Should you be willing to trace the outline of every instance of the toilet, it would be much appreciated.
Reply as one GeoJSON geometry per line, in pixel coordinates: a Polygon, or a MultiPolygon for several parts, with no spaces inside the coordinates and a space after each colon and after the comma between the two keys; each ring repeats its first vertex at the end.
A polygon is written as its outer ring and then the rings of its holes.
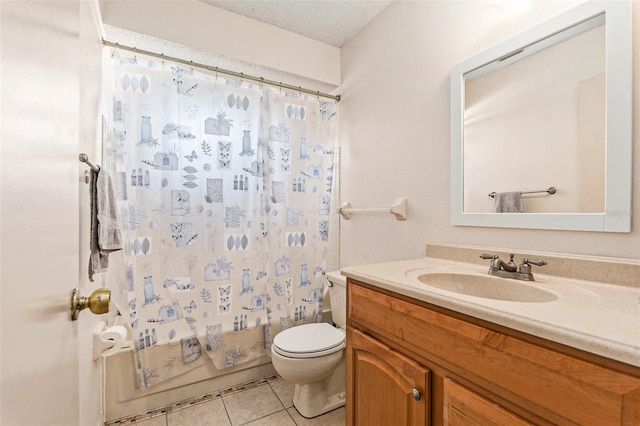
{"type": "Polygon", "coordinates": [[[346,338],[346,279],[337,271],[326,274],[331,302],[332,315],[335,327],[327,323],[312,323],[292,327],[282,331],[274,337],[271,348],[271,356],[274,369],[284,380],[295,385],[293,400],[294,405],[300,414],[307,418],[315,417],[345,405],[345,354],[346,338]]]}

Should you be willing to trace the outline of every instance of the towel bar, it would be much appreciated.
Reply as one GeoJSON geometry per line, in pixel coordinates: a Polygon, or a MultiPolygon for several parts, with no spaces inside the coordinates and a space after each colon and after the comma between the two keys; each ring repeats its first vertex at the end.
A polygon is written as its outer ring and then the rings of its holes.
{"type": "Polygon", "coordinates": [[[394,214],[396,220],[406,220],[406,198],[397,198],[394,203],[387,208],[364,208],[356,209],[352,208],[349,202],[343,203],[341,207],[337,211],[343,218],[349,220],[351,213],[378,212],[394,214]]]}
{"type": "Polygon", "coordinates": [[[90,168],[97,172],[98,171],[100,170],[99,166],[98,166],[89,159],[88,155],[84,153],[80,153],[79,156],[79,161],[82,162],[86,163],[90,168]]]}
{"type": "MultiPolygon", "coordinates": [[[[555,187],[550,187],[544,190],[530,191],[524,191],[520,193],[522,194],[539,193],[543,193],[545,192],[552,195],[556,193],[557,191],[555,187]]],[[[494,198],[496,193],[497,192],[492,192],[488,194],[489,197],[494,198]]]]}

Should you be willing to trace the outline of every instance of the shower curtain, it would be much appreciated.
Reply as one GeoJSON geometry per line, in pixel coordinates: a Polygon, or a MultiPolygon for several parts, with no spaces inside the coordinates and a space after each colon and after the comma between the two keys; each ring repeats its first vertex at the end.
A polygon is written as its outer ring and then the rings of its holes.
{"type": "Polygon", "coordinates": [[[109,275],[114,300],[121,314],[129,321],[133,330],[138,387],[145,388],[211,360],[220,370],[267,354],[271,340],[279,331],[294,325],[320,320],[323,293],[336,133],[336,102],[314,96],[204,72],[164,61],[105,49],[104,67],[105,111],[104,164],[114,178],[124,243],[122,263],[116,262],[109,275]]]}

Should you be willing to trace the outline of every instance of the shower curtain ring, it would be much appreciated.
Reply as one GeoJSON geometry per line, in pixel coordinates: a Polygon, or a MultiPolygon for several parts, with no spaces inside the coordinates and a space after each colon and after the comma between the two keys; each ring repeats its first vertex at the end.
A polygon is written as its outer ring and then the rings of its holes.
{"type": "Polygon", "coordinates": [[[117,43],[115,43],[115,46],[111,54],[111,58],[113,58],[114,57],[116,53],[119,48],[119,44],[117,43]]]}

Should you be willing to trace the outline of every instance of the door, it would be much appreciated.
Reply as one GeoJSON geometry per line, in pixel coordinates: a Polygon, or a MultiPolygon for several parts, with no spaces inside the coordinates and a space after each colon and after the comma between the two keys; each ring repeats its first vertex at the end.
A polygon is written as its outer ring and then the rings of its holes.
{"type": "Polygon", "coordinates": [[[444,381],[444,393],[443,397],[444,403],[443,418],[443,425],[448,426],[521,426],[532,425],[519,417],[494,403],[454,382],[450,379],[446,378],[444,381]]]}
{"type": "Polygon", "coordinates": [[[82,134],[88,132],[95,117],[86,116],[90,92],[99,90],[100,80],[81,83],[81,77],[88,80],[86,61],[84,43],[98,38],[93,10],[94,2],[64,1],[0,2],[1,141],[0,150],[0,263],[1,267],[0,320],[0,425],[99,425],[101,420],[100,399],[100,367],[86,354],[91,352],[93,322],[98,318],[83,312],[79,321],[70,321],[70,292],[75,287],[84,287],[79,278],[86,265],[80,265],[81,233],[79,197],[87,194],[79,189],[83,169],[77,160],[82,134]],[[81,371],[81,365],[91,365],[81,371]]]}
{"type": "Polygon", "coordinates": [[[349,327],[347,333],[347,425],[430,425],[430,402],[429,388],[430,371],[374,339],[356,330],[349,327]]]}

